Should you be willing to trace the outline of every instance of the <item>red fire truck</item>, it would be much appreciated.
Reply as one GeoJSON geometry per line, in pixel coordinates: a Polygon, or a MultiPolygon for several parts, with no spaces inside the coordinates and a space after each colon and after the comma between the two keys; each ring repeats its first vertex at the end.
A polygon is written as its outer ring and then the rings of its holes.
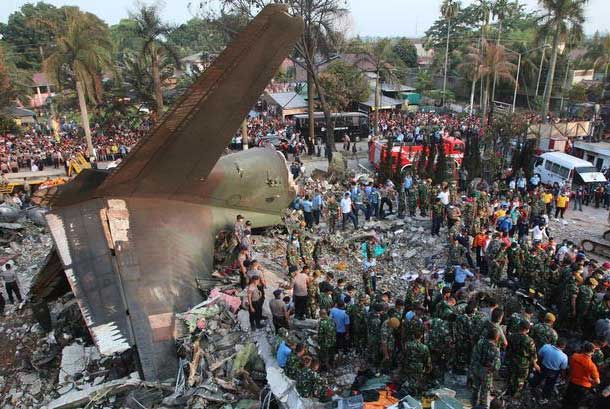
{"type": "MultiPolygon", "coordinates": [[[[423,145],[403,145],[394,145],[392,149],[392,154],[394,166],[400,166],[400,169],[403,170],[409,167],[421,157],[425,157],[426,152],[423,145]]],[[[464,141],[453,137],[445,137],[443,140],[445,155],[453,159],[456,167],[460,166],[464,157],[465,146],[464,141]]],[[[387,156],[387,142],[376,141],[371,146],[369,153],[369,160],[376,169],[380,169],[380,165],[387,156]]]]}

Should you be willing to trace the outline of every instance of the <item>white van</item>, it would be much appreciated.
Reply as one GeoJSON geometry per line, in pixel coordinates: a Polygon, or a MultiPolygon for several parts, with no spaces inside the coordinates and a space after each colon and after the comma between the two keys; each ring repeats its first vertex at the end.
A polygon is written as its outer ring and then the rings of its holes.
{"type": "Polygon", "coordinates": [[[545,152],[536,159],[533,172],[539,175],[542,184],[553,185],[556,181],[560,186],[572,187],[572,185],[583,186],[592,183],[606,183],[606,178],[602,173],[589,162],[562,152],[545,152]]]}

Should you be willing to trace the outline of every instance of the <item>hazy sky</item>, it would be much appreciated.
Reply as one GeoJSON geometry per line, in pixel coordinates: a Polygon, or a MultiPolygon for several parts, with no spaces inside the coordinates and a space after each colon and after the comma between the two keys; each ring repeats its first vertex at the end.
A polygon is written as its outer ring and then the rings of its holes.
{"type": "MultiPolygon", "coordinates": [[[[421,36],[438,16],[441,0],[348,0],[352,14],[353,34],[359,34],[365,36],[421,36]]],[[[110,24],[118,22],[121,18],[126,17],[129,10],[134,8],[135,0],[45,0],[55,5],[76,5],[85,10],[95,13],[110,24]]],[[[610,28],[610,0],[589,0],[586,13],[585,33],[591,34],[598,30],[606,33],[610,28]]],[[[198,0],[165,0],[163,11],[166,20],[175,23],[182,23],[191,17],[188,7],[189,2],[198,3],[198,0]]],[[[6,22],[10,13],[16,10],[22,5],[34,0],[0,0],[0,21],[6,22]]],[[[537,9],[538,0],[519,0],[532,10],[537,9]]],[[[473,0],[462,0],[463,4],[469,4],[473,0]]]]}

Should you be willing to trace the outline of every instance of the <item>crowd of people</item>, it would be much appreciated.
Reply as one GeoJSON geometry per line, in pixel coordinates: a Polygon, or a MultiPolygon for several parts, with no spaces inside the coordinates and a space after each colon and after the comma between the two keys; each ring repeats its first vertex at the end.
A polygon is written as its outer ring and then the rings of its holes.
{"type": "MultiPolygon", "coordinates": [[[[553,239],[550,220],[559,220],[584,204],[578,188],[572,191],[560,186],[544,187],[535,176],[528,180],[521,170],[505,179],[479,185],[448,183],[436,186],[409,173],[398,187],[390,181],[353,181],[325,190],[324,185],[304,177],[299,194],[284,217],[289,236],[286,241],[286,267],[291,289],[276,288],[269,304],[270,318],[279,336],[277,359],[303,395],[324,398],[328,391],[328,379],[324,374],[348,356],[361,356],[372,370],[388,373],[401,391],[417,395],[442,382],[447,372],[467,374],[473,405],[480,408],[518,401],[526,396],[541,405],[560,399],[564,408],[575,408],[587,401],[588,407],[607,408],[610,403],[608,344],[610,337],[610,262],[596,262],[594,254],[587,254],[577,244],[553,239]],[[429,232],[445,242],[446,265],[442,272],[420,275],[396,294],[377,286],[377,274],[385,274],[383,258],[385,244],[371,237],[360,244],[363,262],[353,271],[335,276],[332,267],[321,263],[323,253],[328,251],[328,236],[361,228],[363,221],[396,218],[431,220],[429,232]],[[318,319],[318,346],[314,354],[294,336],[291,319],[318,319]]],[[[237,265],[247,296],[243,307],[249,309],[253,328],[263,327],[265,275],[260,263],[251,259],[253,245],[242,218],[235,225],[240,250],[237,265]]]]}
{"type": "MultiPolygon", "coordinates": [[[[75,122],[62,120],[55,132],[50,126],[38,124],[24,128],[21,135],[8,133],[0,136],[0,172],[3,174],[27,171],[42,171],[47,168],[69,167],[69,161],[79,154],[84,154],[86,150],[86,143],[81,129],[75,122]]],[[[112,161],[125,157],[140,138],[146,134],[152,125],[147,119],[141,122],[135,127],[131,121],[124,120],[102,125],[96,123],[92,125],[92,139],[95,152],[95,158],[98,162],[107,161],[112,161]]]]}

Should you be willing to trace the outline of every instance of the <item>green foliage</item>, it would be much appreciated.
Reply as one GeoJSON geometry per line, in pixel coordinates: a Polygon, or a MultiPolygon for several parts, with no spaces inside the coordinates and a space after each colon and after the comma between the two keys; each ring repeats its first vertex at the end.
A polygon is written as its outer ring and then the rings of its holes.
{"type": "Polygon", "coordinates": [[[44,62],[43,67],[48,76],[57,84],[66,83],[73,85],[78,81],[82,82],[86,94],[91,100],[97,103],[102,103],[102,96],[101,75],[104,70],[113,70],[112,46],[107,25],[94,14],[82,11],[75,7],[63,10],[66,20],[60,24],[51,20],[43,20],[35,22],[39,25],[50,28],[54,37],[54,46],[44,62]]]}
{"type": "Polygon", "coordinates": [[[448,89],[447,89],[444,96],[442,90],[431,90],[424,93],[424,95],[428,97],[438,101],[442,100],[447,101],[455,101],[456,97],[454,92],[452,90],[448,89]]]}
{"type": "Polygon", "coordinates": [[[588,100],[587,91],[587,87],[582,84],[583,83],[579,83],[574,85],[569,89],[567,93],[567,97],[571,100],[577,102],[585,102],[588,100]]]}
{"type": "Polygon", "coordinates": [[[13,119],[0,115],[0,134],[15,133],[19,132],[18,131],[18,127],[16,123],[13,119]]]}
{"type": "Polygon", "coordinates": [[[419,92],[424,92],[430,90],[432,87],[432,78],[431,73],[427,70],[423,70],[418,73],[417,78],[416,87],[419,92]]]}
{"type": "Polygon", "coordinates": [[[115,48],[119,62],[123,60],[124,56],[129,53],[141,52],[143,45],[141,38],[138,37],[137,32],[137,23],[134,19],[121,19],[117,24],[110,26],[109,30],[110,36],[115,48]]]}
{"type": "Polygon", "coordinates": [[[15,64],[19,69],[37,70],[41,70],[42,60],[40,49],[45,56],[47,56],[54,43],[54,33],[51,27],[34,23],[41,20],[50,21],[58,25],[65,21],[65,10],[70,7],[58,8],[50,4],[42,2],[37,2],[36,4],[28,3],[24,4],[19,10],[10,15],[6,24],[0,24],[0,34],[2,34],[4,40],[12,46],[12,50],[16,58],[15,64]]]}
{"type": "Polygon", "coordinates": [[[170,40],[180,49],[180,55],[185,56],[197,53],[219,53],[226,44],[227,40],[223,32],[219,30],[215,21],[198,18],[193,18],[172,30],[169,36],[170,40]]]}
{"type": "Polygon", "coordinates": [[[397,60],[401,62],[405,66],[411,68],[418,66],[417,49],[409,39],[405,38],[399,38],[393,46],[392,50],[397,60]]]}
{"type": "Polygon", "coordinates": [[[326,93],[327,102],[333,112],[339,112],[347,109],[352,102],[359,102],[367,99],[369,95],[370,91],[368,84],[362,73],[356,68],[340,60],[337,60],[330,63],[327,69],[319,75],[319,80],[326,93]]]}
{"type": "Polygon", "coordinates": [[[478,134],[471,134],[466,137],[464,158],[462,164],[466,169],[471,179],[477,177],[481,176],[481,153],[479,145],[480,139],[478,134]]]}

